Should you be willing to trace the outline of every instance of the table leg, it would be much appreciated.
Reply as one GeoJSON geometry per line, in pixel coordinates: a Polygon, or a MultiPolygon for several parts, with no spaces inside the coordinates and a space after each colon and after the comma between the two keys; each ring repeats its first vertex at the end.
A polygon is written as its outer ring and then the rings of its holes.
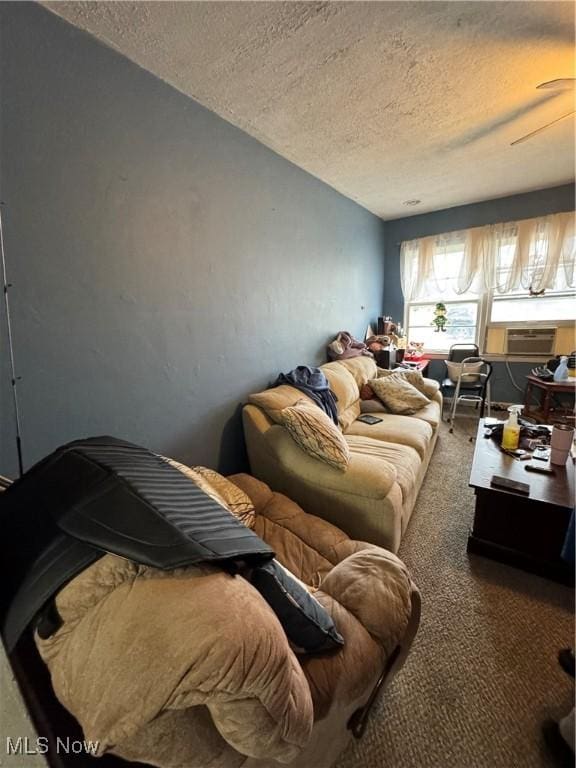
{"type": "Polygon", "coordinates": [[[543,414],[544,424],[548,424],[549,419],[550,401],[550,393],[548,389],[544,390],[543,405],[543,414]]]}
{"type": "Polygon", "coordinates": [[[523,415],[529,416],[530,412],[530,405],[532,390],[532,382],[528,380],[526,389],[524,405],[524,411],[523,415]]]}

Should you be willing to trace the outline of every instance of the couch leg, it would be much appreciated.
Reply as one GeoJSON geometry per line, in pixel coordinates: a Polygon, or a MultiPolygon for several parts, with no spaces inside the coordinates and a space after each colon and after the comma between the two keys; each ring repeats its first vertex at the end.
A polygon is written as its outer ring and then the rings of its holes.
{"type": "Polygon", "coordinates": [[[358,740],[362,737],[366,729],[368,723],[369,715],[376,699],[390,671],[394,665],[400,652],[400,646],[397,646],[389,658],[385,668],[375,685],[366,704],[354,712],[350,718],[347,725],[348,729],[352,731],[353,736],[358,740]]]}

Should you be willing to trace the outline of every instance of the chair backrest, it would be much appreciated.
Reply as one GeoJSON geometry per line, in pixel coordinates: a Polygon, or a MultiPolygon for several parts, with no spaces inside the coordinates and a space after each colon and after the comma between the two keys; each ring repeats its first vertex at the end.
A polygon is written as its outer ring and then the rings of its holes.
{"type": "Polygon", "coordinates": [[[492,374],[493,368],[491,363],[478,356],[471,356],[463,359],[460,363],[459,379],[466,384],[467,374],[466,373],[466,369],[469,364],[475,365],[481,363],[483,368],[467,375],[471,378],[474,377],[478,385],[485,389],[486,385],[492,374]]]}
{"type": "Polygon", "coordinates": [[[466,358],[471,356],[478,357],[479,353],[479,347],[475,344],[455,344],[450,347],[449,351],[448,360],[452,362],[461,362],[466,358]]]}

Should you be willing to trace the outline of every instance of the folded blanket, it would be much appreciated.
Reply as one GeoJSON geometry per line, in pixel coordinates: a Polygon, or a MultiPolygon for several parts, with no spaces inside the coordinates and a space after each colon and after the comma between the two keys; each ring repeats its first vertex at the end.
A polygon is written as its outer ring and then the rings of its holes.
{"type": "Polygon", "coordinates": [[[305,366],[298,366],[287,374],[281,373],[278,377],[273,386],[279,386],[283,384],[289,385],[303,392],[315,402],[332,420],[338,426],[338,418],[336,402],[336,397],[329,387],[328,381],[320,368],[305,366]]]}

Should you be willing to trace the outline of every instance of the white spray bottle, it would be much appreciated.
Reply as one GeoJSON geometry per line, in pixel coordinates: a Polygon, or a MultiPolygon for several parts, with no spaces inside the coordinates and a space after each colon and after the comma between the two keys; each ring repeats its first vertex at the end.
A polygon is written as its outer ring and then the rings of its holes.
{"type": "Polygon", "coordinates": [[[508,408],[509,416],[504,425],[501,447],[505,450],[514,451],[518,449],[520,437],[520,426],[518,422],[518,417],[523,409],[523,405],[513,405],[508,408]]]}

